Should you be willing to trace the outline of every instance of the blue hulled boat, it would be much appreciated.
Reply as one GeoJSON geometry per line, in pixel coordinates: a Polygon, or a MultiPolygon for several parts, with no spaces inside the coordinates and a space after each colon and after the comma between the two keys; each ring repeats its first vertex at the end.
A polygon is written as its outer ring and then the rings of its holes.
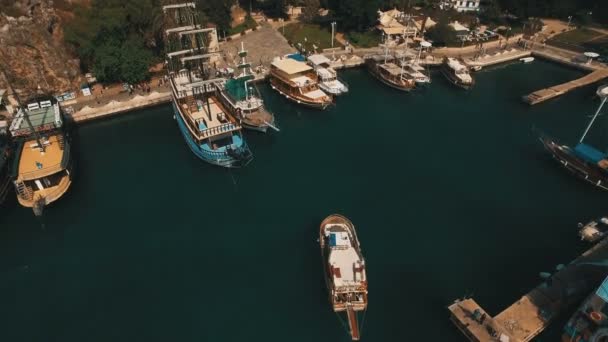
{"type": "Polygon", "coordinates": [[[224,167],[241,167],[246,165],[254,158],[242,134],[241,124],[221,100],[221,89],[224,79],[210,77],[211,72],[208,66],[213,59],[219,56],[217,45],[217,34],[215,28],[207,28],[196,23],[195,3],[186,3],[164,6],[166,23],[169,28],[165,31],[168,50],[167,59],[175,116],[179,128],[189,147],[196,156],[209,163],[224,167]]]}

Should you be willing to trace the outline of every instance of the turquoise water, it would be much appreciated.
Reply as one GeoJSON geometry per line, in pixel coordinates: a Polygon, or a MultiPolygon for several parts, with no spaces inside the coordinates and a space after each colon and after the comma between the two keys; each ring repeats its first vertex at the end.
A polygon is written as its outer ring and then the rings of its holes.
{"type": "MultiPolygon", "coordinates": [[[[11,200],[0,211],[0,341],[349,341],[327,300],[317,239],[319,221],[335,211],[349,216],[357,227],[368,266],[370,302],[362,333],[364,341],[465,341],[464,337],[449,323],[446,307],[455,298],[471,294],[493,315],[540,282],[538,275],[574,258],[587,247],[576,235],[576,223],[606,213],[605,195],[561,170],[543,151],[533,130],[538,129],[573,143],[599,102],[593,99],[594,87],[577,91],[559,99],[530,108],[520,102],[520,95],[576,77],[578,72],[544,62],[491,68],[476,74],[477,86],[470,93],[453,88],[437,73],[430,88],[407,95],[384,86],[360,69],[342,73],[352,91],[326,113],[296,107],[263,85],[262,90],[282,129],[280,133],[264,135],[248,131],[246,136],[256,158],[247,168],[232,171],[207,165],[194,157],[181,137],[168,105],[82,126],[76,133],[76,178],[69,195],[47,209],[41,221],[11,200]]],[[[605,118],[592,133],[592,141],[606,140],[605,118]]],[[[539,340],[548,340],[558,335],[562,325],[555,325],[539,340]]]]}

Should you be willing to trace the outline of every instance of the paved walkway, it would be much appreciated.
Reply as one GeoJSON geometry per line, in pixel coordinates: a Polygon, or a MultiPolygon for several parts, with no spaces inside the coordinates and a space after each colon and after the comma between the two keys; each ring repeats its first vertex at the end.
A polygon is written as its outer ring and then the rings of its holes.
{"type": "Polygon", "coordinates": [[[248,61],[254,66],[262,65],[269,66],[274,57],[296,52],[296,50],[288,44],[286,39],[268,23],[263,23],[260,29],[234,40],[221,43],[220,48],[222,51],[223,63],[222,67],[225,66],[235,67],[238,62],[238,52],[241,47],[241,42],[244,42],[245,48],[249,52],[248,61]]]}

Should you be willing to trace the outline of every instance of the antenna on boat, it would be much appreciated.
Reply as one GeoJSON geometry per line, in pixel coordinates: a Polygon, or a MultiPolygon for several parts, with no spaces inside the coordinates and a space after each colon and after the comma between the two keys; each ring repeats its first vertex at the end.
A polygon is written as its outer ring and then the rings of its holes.
{"type": "Polygon", "coordinates": [[[608,99],[608,85],[607,85],[600,87],[596,92],[599,97],[602,98],[602,101],[596,112],[589,123],[579,141],[579,143],[582,143],[600,112],[603,107],[608,99]]]}
{"type": "Polygon", "coordinates": [[[6,80],[12,94],[14,95],[20,109],[24,114],[24,118],[35,138],[39,148],[40,148],[41,152],[45,152],[45,148],[42,143],[40,134],[35,130],[31,122],[27,108],[23,106],[20,100],[18,93],[15,91],[3,65],[0,65],[0,71],[6,80]]]}

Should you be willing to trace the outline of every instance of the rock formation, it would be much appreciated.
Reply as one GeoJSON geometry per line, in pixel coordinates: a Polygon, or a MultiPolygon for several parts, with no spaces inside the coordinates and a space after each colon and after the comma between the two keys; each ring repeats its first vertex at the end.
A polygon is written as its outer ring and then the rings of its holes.
{"type": "MultiPolygon", "coordinates": [[[[62,19],[53,6],[53,0],[18,0],[14,1],[0,0],[0,55],[0,67],[4,68],[14,88],[24,95],[30,95],[36,91],[48,94],[57,94],[68,91],[77,91],[83,79],[79,67],[79,60],[73,57],[63,40],[62,19]]],[[[0,76],[0,89],[7,88],[6,81],[0,76]]],[[[70,0],[59,0],[64,2],[70,0]]]]}

